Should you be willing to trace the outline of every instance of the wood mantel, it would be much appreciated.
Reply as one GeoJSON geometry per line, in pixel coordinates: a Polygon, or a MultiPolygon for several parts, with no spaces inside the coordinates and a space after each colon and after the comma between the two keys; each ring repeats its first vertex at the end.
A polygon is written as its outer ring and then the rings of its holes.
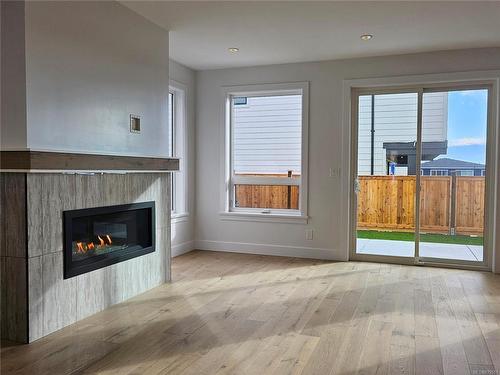
{"type": "Polygon", "coordinates": [[[0,151],[0,170],[5,171],[109,171],[157,171],[161,172],[170,171],[175,171],[179,169],[179,159],[127,156],[106,155],[52,152],[32,151],[0,151]]]}

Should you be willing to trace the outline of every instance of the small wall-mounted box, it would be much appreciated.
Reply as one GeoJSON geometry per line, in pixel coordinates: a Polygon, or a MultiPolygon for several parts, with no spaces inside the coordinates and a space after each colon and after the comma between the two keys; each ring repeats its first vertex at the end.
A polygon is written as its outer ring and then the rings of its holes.
{"type": "Polygon", "coordinates": [[[140,133],[141,131],[141,127],[140,116],[130,114],[130,132],[135,133],[140,133]]]}

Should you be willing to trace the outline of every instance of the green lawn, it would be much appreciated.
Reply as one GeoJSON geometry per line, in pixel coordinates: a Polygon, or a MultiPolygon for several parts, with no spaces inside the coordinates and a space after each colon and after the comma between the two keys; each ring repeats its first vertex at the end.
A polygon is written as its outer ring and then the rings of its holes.
{"type": "MultiPolygon", "coordinates": [[[[420,241],[422,242],[455,244],[476,245],[483,245],[483,237],[474,237],[462,235],[457,235],[453,236],[440,234],[420,234],[420,241]]],[[[387,240],[410,241],[414,241],[415,237],[414,233],[402,232],[379,231],[367,230],[358,230],[357,233],[358,238],[387,240]]]]}

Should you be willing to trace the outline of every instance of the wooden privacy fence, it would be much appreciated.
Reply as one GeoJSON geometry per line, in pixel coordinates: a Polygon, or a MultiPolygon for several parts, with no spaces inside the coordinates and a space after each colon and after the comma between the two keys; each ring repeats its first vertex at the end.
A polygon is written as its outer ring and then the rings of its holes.
{"type": "Polygon", "coordinates": [[[238,207],[252,208],[293,209],[299,209],[299,186],[275,185],[235,185],[235,198],[238,207]]]}
{"type": "MultiPolygon", "coordinates": [[[[453,176],[421,176],[420,213],[420,228],[422,232],[439,233],[473,234],[477,235],[483,233],[484,215],[485,177],[453,176]]],[[[411,231],[415,229],[415,176],[359,176],[360,190],[358,197],[358,229],[389,230],[411,231]]]]}
{"type": "MultiPolygon", "coordinates": [[[[234,184],[235,202],[236,207],[249,208],[284,209],[299,209],[299,186],[295,185],[261,185],[239,184],[234,184]]],[[[266,177],[282,179],[283,178],[290,178],[299,179],[300,175],[295,174],[291,171],[285,174],[261,174],[241,173],[236,176],[241,177],[266,177]]]]}

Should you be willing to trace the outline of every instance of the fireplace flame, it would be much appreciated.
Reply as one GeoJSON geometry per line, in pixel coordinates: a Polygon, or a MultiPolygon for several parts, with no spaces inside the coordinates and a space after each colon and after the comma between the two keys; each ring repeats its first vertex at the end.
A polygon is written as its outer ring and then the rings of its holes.
{"type": "Polygon", "coordinates": [[[93,250],[97,247],[98,248],[102,248],[113,244],[112,239],[110,235],[103,235],[102,238],[99,234],[97,237],[100,243],[96,245],[94,242],[87,243],[85,242],[76,242],[76,252],[85,254],[89,251],[93,250]],[[106,240],[103,238],[105,236],[106,240]]]}
{"type": "Polygon", "coordinates": [[[99,236],[97,236],[100,242],[101,243],[97,246],[100,247],[104,247],[106,245],[104,240],[98,235],[99,236]]]}

